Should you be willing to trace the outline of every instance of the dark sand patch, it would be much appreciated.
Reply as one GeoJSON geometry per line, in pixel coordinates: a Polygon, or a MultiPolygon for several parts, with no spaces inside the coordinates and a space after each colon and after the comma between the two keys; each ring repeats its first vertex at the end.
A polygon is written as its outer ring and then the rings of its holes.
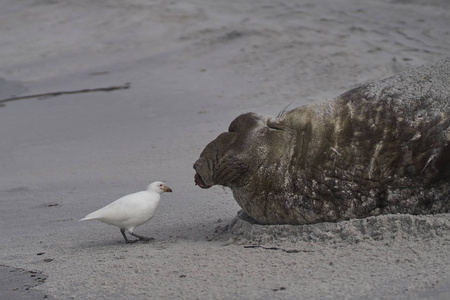
{"type": "Polygon", "coordinates": [[[17,269],[6,266],[0,265],[0,284],[1,298],[4,299],[14,300],[25,299],[54,299],[41,291],[34,288],[39,285],[44,283],[47,278],[42,272],[31,271],[27,271],[22,269],[17,269]]]}

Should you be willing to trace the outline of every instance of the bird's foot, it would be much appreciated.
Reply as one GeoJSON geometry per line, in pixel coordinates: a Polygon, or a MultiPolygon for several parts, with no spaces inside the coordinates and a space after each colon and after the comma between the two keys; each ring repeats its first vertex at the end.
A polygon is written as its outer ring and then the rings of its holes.
{"type": "Polygon", "coordinates": [[[135,240],[131,240],[127,239],[126,242],[126,244],[131,244],[135,243],[139,241],[139,239],[135,240]]]}
{"type": "Polygon", "coordinates": [[[129,233],[133,236],[137,238],[141,241],[147,242],[154,241],[154,238],[151,238],[139,235],[135,233],[129,233]]]}
{"type": "Polygon", "coordinates": [[[126,244],[129,244],[137,242],[139,240],[129,240],[126,235],[125,233],[125,229],[120,229],[120,231],[123,236],[125,240],[126,244]]]}

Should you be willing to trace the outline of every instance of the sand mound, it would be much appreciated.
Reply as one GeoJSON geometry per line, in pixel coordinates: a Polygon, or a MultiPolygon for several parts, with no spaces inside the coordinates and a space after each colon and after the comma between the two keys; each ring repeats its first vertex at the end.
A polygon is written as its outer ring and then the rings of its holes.
{"type": "Polygon", "coordinates": [[[436,237],[450,237],[450,214],[428,215],[423,215],[419,216],[398,214],[394,215],[384,215],[362,219],[355,219],[333,223],[322,223],[307,225],[262,225],[258,224],[241,210],[228,228],[228,232],[231,233],[234,239],[239,242],[248,242],[261,244],[265,243],[284,242],[296,242],[300,241],[311,242],[322,242],[331,244],[336,243],[358,243],[364,240],[422,239],[428,239],[436,237]]]}

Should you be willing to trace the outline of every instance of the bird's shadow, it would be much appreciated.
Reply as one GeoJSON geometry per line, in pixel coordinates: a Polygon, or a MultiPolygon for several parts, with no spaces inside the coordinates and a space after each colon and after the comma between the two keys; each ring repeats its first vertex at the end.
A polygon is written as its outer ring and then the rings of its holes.
{"type": "Polygon", "coordinates": [[[157,240],[147,241],[136,240],[136,242],[128,243],[127,244],[123,238],[121,240],[118,236],[118,238],[108,238],[96,240],[83,241],[79,243],[74,247],[77,248],[81,247],[85,249],[92,248],[96,248],[100,249],[102,248],[106,248],[110,249],[115,246],[118,247],[130,247],[142,245],[149,245],[156,244],[157,240]]]}
{"type": "Polygon", "coordinates": [[[92,239],[88,240],[91,236],[88,237],[83,241],[77,244],[77,247],[90,248],[94,248],[111,247],[115,246],[120,247],[134,247],[142,245],[147,246],[156,246],[174,244],[183,241],[189,241],[193,242],[204,241],[211,241],[220,240],[222,236],[226,236],[226,230],[233,219],[226,220],[198,222],[185,225],[176,224],[164,226],[164,230],[158,229],[152,234],[150,229],[140,228],[140,233],[149,235],[148,236],[153,239],[149,241],[139,240],[129,236],[130,241],[132,239],[136,241],[132,243],[126,243],[122,237],[119,230],[117,230],[117,237],[109,234],[93,240],[92,239]]]}

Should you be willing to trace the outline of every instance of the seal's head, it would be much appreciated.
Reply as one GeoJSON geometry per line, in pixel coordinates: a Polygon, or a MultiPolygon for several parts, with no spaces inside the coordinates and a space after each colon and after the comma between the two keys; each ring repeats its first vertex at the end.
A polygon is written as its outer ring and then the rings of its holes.
{"type": "Polygon", "coordinates": [[[239,188],[249,184],[251,179],[249,174],[254,174],[267,158],[268,146],[272,144],[278,144],[281,142],[283,129],[279,126],[277,122],[268,117],[253,113],[248,113],[238,116],[230,125],[228,131],[221,134],[214,140],[205,147],[199,158],[194,165],[195,173],[195,183],[202,188],[208,188],[214,185],[221,185],[233,188],[239,188]]]}

